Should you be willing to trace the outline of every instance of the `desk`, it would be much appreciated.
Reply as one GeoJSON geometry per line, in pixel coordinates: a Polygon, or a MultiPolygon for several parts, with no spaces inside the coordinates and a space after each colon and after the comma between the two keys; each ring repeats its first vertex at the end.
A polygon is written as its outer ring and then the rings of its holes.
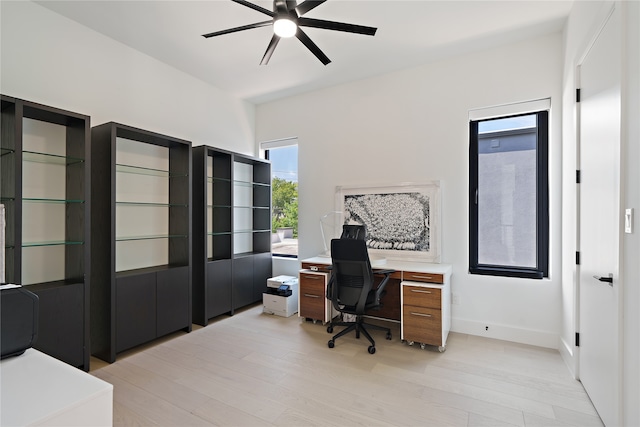
{"type": "Polygon", "coordinates": [[[21,355],[0,361],[0,426],[28,426],[35,425],[80,426],[112,426],[113,390],[112,385],[87,373],[31,348],[21,355]]]}
{"type": "MultiPolygon", "coordinates": [[[[391,269],[395,270],[386,286],[386,294],[381,301],[383,306],[380,310],[370,311],[367,315],[385,320],[401,322],[401,339],[409,344],[419,343],[423,349],[427,345],[437,346],[440,351],[444,351],[451,323],[451,293],[450,284],[452,269],[451,265],[389,259],[383,264],[372,265],[374,271],[384,269],[391,269]]],[[[331,302],[326,299],[326,286],[330,273],[331,258],[326,256],[318,256],[301,260],[300,281],[299,316],[315,320],[330,321],[335,314],[331,309],[331,302]],[[323,287],[311,288],[310,278],[314,275],[323,278],[323,287]]],[[[381,275],[376,278],[378,282],[383,279],[381,275]]]]}

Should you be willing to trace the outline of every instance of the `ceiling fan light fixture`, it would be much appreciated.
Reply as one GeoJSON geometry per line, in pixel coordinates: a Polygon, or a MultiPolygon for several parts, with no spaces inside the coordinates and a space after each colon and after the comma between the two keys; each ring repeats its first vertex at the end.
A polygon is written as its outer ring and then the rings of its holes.
{"type": "Polygon", "coordinates": [[[287,17],[283,17],[275,20],[273,24],[273,29],[275,34],[280,37],[285,38],[293,37],[297,31],[297,27],[296,23],[291,20],[291,19],[287,17]]]}

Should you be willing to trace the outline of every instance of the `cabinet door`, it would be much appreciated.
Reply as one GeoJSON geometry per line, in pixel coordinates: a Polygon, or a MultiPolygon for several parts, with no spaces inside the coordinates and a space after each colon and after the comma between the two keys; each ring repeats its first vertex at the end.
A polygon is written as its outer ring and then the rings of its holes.
{"type": "Polygon", "coordinates": [[[180,329],[190,326],[190,304],[189,267],[179,267],[157,272],[156,281],[157,303],[156,314],[157,318],[156,335],[162,336],[180,329]]]}
{"type": "Polygon", "coordinates": [[[254,256],[254,283],[253,298],[254,302],[262,301],[262,296],[267,290],[267,280],[272,277],[272,260],[271,253],[264,253],[262,254],[258,254],[254,256]]]}
{"type": "Polygon", "coordinates": [[[207,320],[213,317],[232,311],[232,279],[231,260],[220,260],[207,262],[207,295],[206,299],[207,309],[207,320]]]}
{"type": "Polygon", "coordinates": [[[247,305],[253,303],[253,268],[254,260],[252,256],[243,256],[233,260],[233,308],[239,308],[247,305]]]}
{"type": "Polygon", "coordinates": [[[39,314],[38,337],[34,347],[43,352],[76,367],[84,366],[84,283],[74,284],[39,290],[27,288],[39,296],[39,314]]]}
{"type": "Polygon", "coordinates": [[[122,277],[116,279],[116,353],[149,341],[156,337],[156,273],[148,273],[147,274],[133,275],[122,277]]]}

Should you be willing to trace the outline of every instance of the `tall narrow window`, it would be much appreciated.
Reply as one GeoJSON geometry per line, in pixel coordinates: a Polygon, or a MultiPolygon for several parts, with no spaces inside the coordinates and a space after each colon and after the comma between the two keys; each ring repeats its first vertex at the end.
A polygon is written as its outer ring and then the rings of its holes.
{"type": "Polygon", "coordinates": [[[470,120],[470,188],[469,200],[470,236],[469,271],[473,274],[535,278],[548,277],[549,229],[548,194],[548,111],[539,111],[520,115],[495,117],[488,119],[470,120]]]}
{"type": "Polygon", "coordinates": [[[297,139],[287,140],[261,143],[261,147],[265,150],[265,157],[271,161],[272,169],[272,252],[273,256],[298,257],[298,150],[297,139]]]}

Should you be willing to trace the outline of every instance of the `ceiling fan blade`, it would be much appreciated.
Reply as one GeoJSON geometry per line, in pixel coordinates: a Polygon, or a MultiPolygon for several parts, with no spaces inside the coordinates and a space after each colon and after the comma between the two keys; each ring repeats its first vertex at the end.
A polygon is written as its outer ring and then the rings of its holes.
{"type": "Polygon", "coordinates": [[[308,18],[300,17],[298,20],[298,25],[302,26],[318,28],[330,30],[340,31],[374,36],[376,32],[377,28],[331,21],[308,18]]]}
{"type": "Polygon", "coordinates": [[[302,30],[300,27],[297,31],[296,36],[314,55],[325,65],[329,64],[331,61],[320,49],[302,30]]]}
{"type": "Polygon", "coordinates": [[[298,16],[301,16],[320,5],[325,2],[327,1],[325,0],[308,0],[304,1],[296,7],[295,8],[296,13],[297,11],[298,16]]]}
{"type": "Polygon", "coordinates": [[[270,21],[265,21],[238,27],[228,29],[210,33],[202,35],[206,38],[237,32],[250,29],[257,28],[265,26],[272,25],[273,21],[269,20],[270,21]]]}
{"type": "Polygon", "coordinates": [[[279,42],[280,38],[280,37],[274,34],[260,63],[260,65],[267,65],[275,49],[279,42]]]}
{"type": "Polygon", "coordinates": [[[274,0],[274,11],[278,14],[288,14],[291,10],[295,9],[297,2],[296,0],[274,0]]]}
{"type": "Polygon", "coordinates": [[[244,0],[232,0],[232,1],[250,8],[262,13],[263,13],[271,17],[272,17],[276,16],[274,12],[264,8],[260,6],[244,0]]]}

